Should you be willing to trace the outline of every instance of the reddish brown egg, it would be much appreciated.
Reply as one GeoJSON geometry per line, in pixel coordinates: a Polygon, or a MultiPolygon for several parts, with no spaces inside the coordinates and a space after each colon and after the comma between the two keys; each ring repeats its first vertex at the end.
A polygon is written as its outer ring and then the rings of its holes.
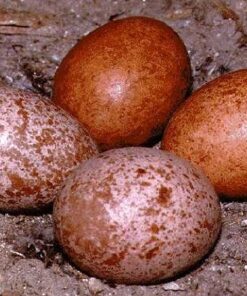
{"type": "Polygon", "coordinates": [[[183,98],[190,83],[191,74],[190,63],[184,44],[176,33],[163,22],[145,17],[132,17],[111,22],[99,28],[80,40],[78,44],[67,54],[56,72],[54,84],[54,101],[79,119],[88,129],[92,136],[103,150],[124,146],[137,145],[144,143],[161,133],[167,120],[171,113],[183,98]]]}
{"type": "Polygon", "coordinates": [[[134,284],[156,282],[175,275],[193,265],[207,253],[215,241],[220,230],[221,220],[220,206],[217,195],[208,180],[200,170],[191,166],[189,162],[181,159],[170,153],[150,148],[135,147],[110,150],[86,161],[70,175],[60,196],[56,199],[54,207],[54,220],[56,237],[65,251],[75,264],[83,271],[100,278],[119,283],[134,284]]]}
{"type": "Polygon", "coordinates": [[[237,71],[227,74],[220,77],[203,86],[193,94],[173,116],[164,134],[162,142],[162,149],[173,151],[174,153],[191,161],[201,167],[214,185],[218,193],[226,197],[235,198],[247,197],[247,160],[246,156],[247,146],[247,69],[237,71]]]}
{"type": "Polygon", "coordinates": [[[97,149],[95,144],[77,121],[50,101],[38,95],[28,91],[20,90],[5,86],[0,86],[0,171],[0,210],[9,212],[43,208],[51,203],[61,188],[61,185],[70,172],[83,160],[87,159],[97,153],[97,149]]]}

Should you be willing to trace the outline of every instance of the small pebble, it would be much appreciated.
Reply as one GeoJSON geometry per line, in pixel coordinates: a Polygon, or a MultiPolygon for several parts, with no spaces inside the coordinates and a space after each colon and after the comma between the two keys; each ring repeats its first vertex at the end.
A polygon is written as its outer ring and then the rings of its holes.
{"type": "Polygon", "coordinates": [[[213,272],[214,271],[218,272],[223,270],[223,266],[218,265],[214,265],[210,268],[213,272]]]}
{"type": "Polygon", "coordinates": [[[240,222],[241,227],[246,227],[247,225],[247,219],[243,220],[242,219],[241,224],[240,222]]]}
{"type": "Polygon", "coordinates": [[[95,278],[90,278],[88,282],[88,288],[90,292],[94,295],[96,295],[100,293],[104,290],[105,286],[101,281],[95,278]]]}
{"type": "Polygon", "coordinates": [[[182,291],[185,289],[183,288],[176,283],[174,282],[170,282],[163,285],[163,287],[164,291],[165,290],[180,291],[182,291]]]}

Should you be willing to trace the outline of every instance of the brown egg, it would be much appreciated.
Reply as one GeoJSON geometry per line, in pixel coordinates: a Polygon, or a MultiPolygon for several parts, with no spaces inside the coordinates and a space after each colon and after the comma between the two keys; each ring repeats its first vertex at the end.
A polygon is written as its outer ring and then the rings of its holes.
{"type": "Polygon", "coordinates": [[[0,210],[9,212],[43,208],[51,203],[61,188],[61,184],[72,170],[82,161],[97,153],[97,149],[94,143],[77,121],[50,101],[28,91],[20,90],[5,86],[0,86],[0,166],[1,171],[0,176],[0,210]]]}
{"type": "Polygon", "coordinates": [[[243,69],[220,77],[203,86],[192,95],[175,114],[172,118],[164,134],[162,142],[162,149],[169,150],[184,158],[188,159],[201,167],[212,182],[219,194],[232,198],[247,197],[247,160],[246,156],[247,146],[247,69],[243,69]]]}
{"type": "Polygon", "coordinates": [[[60,196],[56,199],[54,209],[55,233],[59,242],[73,262],[83,271],[100,278],[119,283],[134,284],[156,282],[175,275],[193,265],[207,253],[215,241],[219,232],[221,223],[220,207],[217,195],[208,180],[201,171],[193,167],[187,162],[170,153],[150,148],[133,147],[111,150],[103,153],[85,162],[70,175],[60,196]]]}
{"type": "Polygon", "coordinates": [[[132,17],[111,22],[94,31],[80,40],[78,44],[67,54],[56,72],[54,84],[54,101],[79,119],[88,129],[92,136],[103,150],[119,147],[142,144],[161,133],[167,120],[171,113],[183,98],[190,83],[191,73],[189,59],[184,44],[175,32],[163,22],[145,17],[132,17]]]}

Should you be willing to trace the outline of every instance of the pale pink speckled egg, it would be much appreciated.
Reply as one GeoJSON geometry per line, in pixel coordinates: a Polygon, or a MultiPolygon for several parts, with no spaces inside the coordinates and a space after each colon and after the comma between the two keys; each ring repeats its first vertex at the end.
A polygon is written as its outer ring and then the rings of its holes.
{"type": "Polygon", "coordinates": [[[77,121],[65,112],[48,100],[38,95],[28,91],[20,90],[5,86],[0,86],[0,198],[0,210],[9,212],[43,208],[52,202],[61,189],[63,181],[69,174],[81,161],[89,158],[97,153],[97,148],[95,144],[77,121]]]}
{"type": "Polygon", "coordinates": [[[221,212],[218,198],[213,188],[203,173],[188,162],[170,153],[149,148],[134,147],[110,150],[86,161],[81,165],[69,176],[60,196],[56,199],[54,207],[55,233],[58,241],[71,259],[81,270],[91,275],[113,282],[129,284],[148,283],[156,282],[173,276],[185,270],[200,260],[212,247],[219,233],[221,222],[221,212]]]}

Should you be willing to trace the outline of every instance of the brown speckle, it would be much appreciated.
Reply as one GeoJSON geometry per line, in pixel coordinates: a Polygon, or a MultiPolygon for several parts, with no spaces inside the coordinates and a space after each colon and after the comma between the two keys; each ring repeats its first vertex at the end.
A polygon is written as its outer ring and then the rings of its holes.
{"type": "Polygon", "coordinates": [[[211,231],[213,227],[213,225],[211,224],[206,220],[201,224],[203,228],[205,228],[209,231],[211,231]]]}
{"type": "Polygon", "coordinates": [[[172,190],[171,188],[167,188],[163,186],[161,186],[159,190],[159,194],[157,200],[159,204],[164,205],[162,206],[168,205],[168,204],[170,201],[172,190]]]}
{"type": "Polygon", "coordinates": [[[198,251],[197,250],[196,246],[192,243],[188,244],[190,245],[190,252],[194,253],[198,251]]]}
{"type": "Polygon", "coordinates": [[[157,253],[159,250],[159,246],[158,246],[156,247],[155,247],[147,252],[145,255],[145,258],[149,260],[150,259],[157,255],[157,253]]]}
{"type": "Polygon", "coordinates": [[[151,227],[151,232],[157,234],[159,231],[159,226],[158,228],[157,224],[152,224],[151,227]]]}
{"type": "Polygon", "coordinates": [[[18,175],[14,173],[10,174],[12,173],[8,173],[8,177],[10,180],[12,184],[13,188],[19,189],[23,188],[24,184],[24,180],[18,175]]]}
{"type": "Polygon", "coordinates": [[[151,183],[146,181],[142,181],[140,184],[143,186],[150,186],[151,184],[151,183]]]}
{"type": "Polygon", "coordinates": [[[123,251],[118,254],[114,254],[108,259],[103,262],[103,264],[111,266],[114,265],[118,264],[119,262],[123,260],[126,254],[126,251],[123,251]]]}
{"type": "Polygon", "coordinates": [[[139,177],[145,174],[146,172],[146,170],[141,168],[138,168],[137,171],[136,169],[137,177],[139,177]]]}

